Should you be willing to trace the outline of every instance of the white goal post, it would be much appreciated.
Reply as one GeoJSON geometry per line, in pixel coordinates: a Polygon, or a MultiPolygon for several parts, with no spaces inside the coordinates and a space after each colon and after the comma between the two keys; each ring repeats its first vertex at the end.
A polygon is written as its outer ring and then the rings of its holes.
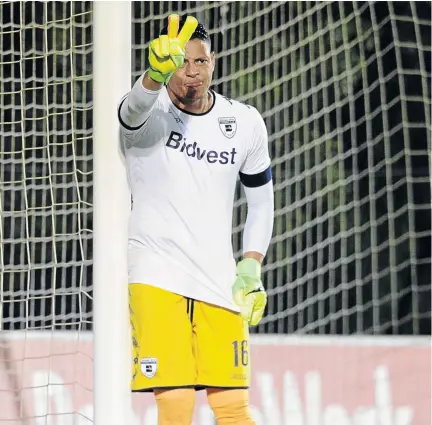
{"type": "Polygon", "coordinates": [[[117,106],[121,97],[130,90],[131,64],[131,1],[116,1],[110,2],[100,1],[93,4],[93,114],[94,118],[93,137],[93,168],[94,204],[93,217],[94,251],[93,261],[94,311],[94,425],[116,425],[129,423],[130,405],[131,352],[130,346],[127,277],[127,233],[131,197],[118,138],[119,124],[117,116],[117,106]]]}

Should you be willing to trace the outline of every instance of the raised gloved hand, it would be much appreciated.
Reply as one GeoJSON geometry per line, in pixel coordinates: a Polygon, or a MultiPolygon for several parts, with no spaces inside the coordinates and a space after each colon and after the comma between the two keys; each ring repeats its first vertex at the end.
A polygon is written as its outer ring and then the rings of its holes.
{"type": "Polygon", "coordinates": [[[150,43],[149,56],[150,69],[148,71],[148,76],[153,80],[162,84],[167,83],[174,72],[183,65],[185,52],[184,49],[186,44],[189,40],[198,25],[197,19],[191,16],[188,16],[179,34],[179,15],[173,14],[168,17],[168,35],[162,35],[150,43]]]}
{"type": "Polygon", "coordinates": [[[246,258],[239,262],[237,265],[236,271],[237,277],[233,286],[232,290],[234,301],[240,308],[242,317],[252,325],[257,325],[260,321],[262,319],[267,301],[267,296],[261,280],[261,266],[259,262],[251,258],[246,258]]]}

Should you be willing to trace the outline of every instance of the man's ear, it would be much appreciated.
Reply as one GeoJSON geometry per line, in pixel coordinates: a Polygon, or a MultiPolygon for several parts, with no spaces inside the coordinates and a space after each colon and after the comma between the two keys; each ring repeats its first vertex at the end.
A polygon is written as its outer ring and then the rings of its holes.
{"type": "Polygon", "coordinates": [[[211,52],[211,62],[213,66],[214,69],[215,66],[215,60],[216,62],[215,52],[213,52],[215,51],[211,52]]]}

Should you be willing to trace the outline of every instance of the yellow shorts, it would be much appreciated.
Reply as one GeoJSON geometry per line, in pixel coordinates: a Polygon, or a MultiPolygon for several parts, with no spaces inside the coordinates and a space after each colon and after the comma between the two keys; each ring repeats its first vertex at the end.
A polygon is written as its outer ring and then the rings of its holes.
{"type": "Polygon", "coordinates": [[[129,304],[132,329],[133,355],[133,366],[131,387],[132,391],[151,391],[155,389],[185,387],[192,387],[199,389],[210,387],[216,388],[245,388],[249,386],[250,372],[248,324],[237,313],[214,305],[184,297],[152,286],[141,284],[129,284],[129,304]]]}

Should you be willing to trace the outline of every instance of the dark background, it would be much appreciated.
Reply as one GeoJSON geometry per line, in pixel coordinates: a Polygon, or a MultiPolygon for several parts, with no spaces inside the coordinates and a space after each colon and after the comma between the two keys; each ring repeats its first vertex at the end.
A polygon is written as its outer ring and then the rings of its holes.
{"type": "MultiPolygon", "coordinates": [[[[247,2],[209,3],[133,2],[133,82],[146,67],[147,43],[155,36],[172,10],[197,15],[209,29],[217,59],[213,88],[224,95],[252,104],[263,114],[269,133],[275,183],[276,216],[274,238],[267,257],[264,279],[269,295],[267,318],[253,331],[261,333],[362,334],[431,334],[431,208],[430,171],[431,7],[429,2],[247,2]]],[[[1,197],[0,329],[92,329],[92,2],[16,2],[0,3],[1,83],[0,171],[1,197]]],[[[246,209],[239,186],[233,240],[237,255],[240,251],[241,231],[246,209]]]]}

